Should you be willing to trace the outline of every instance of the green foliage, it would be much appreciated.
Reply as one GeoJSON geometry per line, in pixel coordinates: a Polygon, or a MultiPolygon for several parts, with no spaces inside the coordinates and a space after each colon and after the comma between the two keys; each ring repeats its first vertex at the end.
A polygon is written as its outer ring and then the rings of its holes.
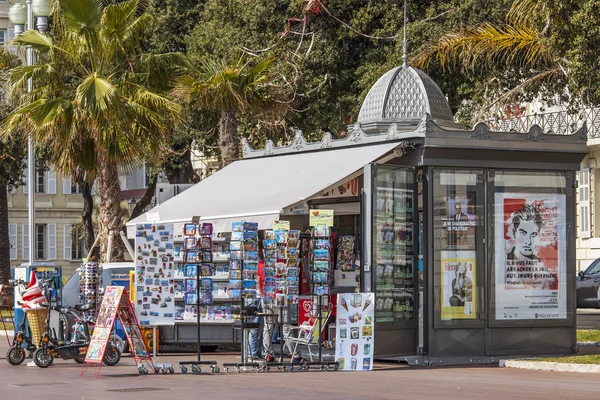
{"type": "MultiPolygon", "coordinates": [[[[13,134],[0,142],[0,184],[6,185],[8,189],[21,185],[23,176],[23,171],[26,165],[27,146],[25,141],[21,140],[20,135],[13,134]]],[[[4,80],[8,79],[7,74],[11,68],[15,68],[19,66],[19,61],[17,57],[7,52],[3,49],[0,49],[0,79],[4,80]]],[[[13,108],[6,97],[6,93],[3,89],[0,93],[0,118],[4,119],[11,111],[13,108]]]]}

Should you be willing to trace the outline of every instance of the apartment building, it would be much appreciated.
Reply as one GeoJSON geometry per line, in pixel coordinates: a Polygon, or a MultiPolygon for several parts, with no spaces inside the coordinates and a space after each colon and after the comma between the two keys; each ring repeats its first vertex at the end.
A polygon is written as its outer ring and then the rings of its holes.
{"type": "MultiPolygon", "coordinates": [[[[42,173],[36,172],[35,181],[31,184],[25,178],[24,185],[12,190],[8,196],[9,218],[10,253],[11,265],[17,265],[29,261],[29,235],[34,234],[36,247],[35,252],[36,261],[47,261],[63,267],[63,276],[70,276],[80,264],[82,258],[86,256],[84,240],[80,239],[80,232],[74,226],[81,217],[83,206],[83,198],[79,191],[78,185],[67,178],[60,176],[51,168],[47,171],[42,173]],[[30,189],[35,192],[35,229],[29,233],[27,199],[30,189]]],[[[23,173],[27,176],[27,170],[23,173]]]]}
{"type": "Polygon", "coordinates": [[[568,134],[576,132],[585,121],[588,129],[587,139],[588,153],[582,163],[577,178],[577,219],[576,234],[577,262],[576,269],[580,271],[585,270],[592,262],[600,257],[600,108],[581,109],[576,112],[570,112],[567,107],[559,104],[555,106],[549,107],[542,103],[533,101],[526,106],[509,110],[512,114],[509,119],[491,122],[494,129],[505,130],[514,130],[520,132],[526,132],[532,124],[537,124],[546,132],[552,132],[556,134],[568,134]]]}

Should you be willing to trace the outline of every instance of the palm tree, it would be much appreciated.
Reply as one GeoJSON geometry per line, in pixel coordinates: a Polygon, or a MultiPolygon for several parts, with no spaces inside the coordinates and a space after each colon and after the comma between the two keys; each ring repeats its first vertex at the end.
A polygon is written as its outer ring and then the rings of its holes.
{"type": "MultiPolygon", "coordinates": [[[[95,172],[99,204],[100,261],[106,260],[107,240],[110,231],[118,232],[123,225],[119,196],[118,166],[132,167],[136,161],[147,158],[157,159],[161,157],[168,138],[172,122],[178,119],[180,107],[162,94],[152,90],[152,81],[158,78],[148,72],[148,57],[141,54],[140,38],[151,23],[152,17],[145,12],[145,2],[141,0],[127,0],[120,3],[106,5],[102,0],[55,0],[53,15],[53,28],[49,36],[29,30],[13,40],[13,44],[21,47],[32,46],[38,54],[39,64],[11,69],[9,82],[13,93],[23,93],[29,78],[33,79],[34,90],[21,98],[19,106],[6,118],[1,131],[5,137],[16,133],[18,128],[32,135],[37,143],[47,149],[56,169],[66,175],[77,170],[95,172]]],[[[122,248],[116,248],[112,258],[118,261],[122,256],[122,248]]],[[[163,63],[168,63],[168,57],[162,57],[163,63]]]]}
{"type": "Polygon", "coordinates": [[[198,68],[191,69],[189,73],[177,80],[177,84],[173,92],[174,96],[200,110],[208,110],[219,113],[218,129],[219,133],[219,144],[222,168],[239,158],[240,150],[240,139],[238,133],[238,116],[243,113],[266,116],[270,118],[285,113],[285,91],[282,87],[275,84],[279,76],[275,69],[275,58],[271,57],[265,58],[255,63],[248,61],[243,56],[234,62],[228,63],[223,60],[210,58],[201,62],[198,68]]]}
{"type": "Polygon", "coordinates": [[[488,23],[472,28],[461,29],[445,34],[435,44],[424,46],[411,62],[418,67],[426,68],[436,59],[444,69],[458,66],[464,70],[500,66],[510,70],[521,77],[520,81],[514,86],[502,93],[490,106],[502,106],[514,101],[518,96],[531,87],[557,82],[560,78],[567,76],[568,62],[560,57],[548,39],[549,32],[553,25],[552,15],[554,11],[546,1],[523,0],[515,0],[506,18],[506,22],[499,26],[488,23]]]}

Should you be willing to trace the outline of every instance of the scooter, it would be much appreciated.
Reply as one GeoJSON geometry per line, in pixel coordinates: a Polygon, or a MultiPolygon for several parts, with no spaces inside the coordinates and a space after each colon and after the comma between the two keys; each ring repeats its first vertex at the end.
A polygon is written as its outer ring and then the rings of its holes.
{"type": "MultiPolygon", "coordinates": [[[[78,332],[75,341],[62,342],[57,340],[53,332],[49,326],[49,315],[46,324],[46,328],[42,338],[40,346],[33,354],[33,360],[36,365],[41,368],[46,368],[52,365],[54,358],[57,357],[64,359],[72,359],[78,363],[83,363],[85,359],[91,338],[89,332],[88,321],[79,318],[74,328],[78,332]]],[[[108,366],[113,366],[119,363],[121,356],[119,349],[109,340],[103,359],[103,363],[108,366]]],[[[52,309],[63,315],[69,313],[80,316],[77,312],[81,313],[87,311],[94,306],[91,304],[66,307],[52,307],[52,309]]]]}
{"type": "MultiPolygon", "coordinates": [[[[70,341],[68,342],[59,341],[50,326],[50,311],[46,320],[45,329],[41,339],[40,347],[33,354],[33,360],[36,365],[41,368],[47,368],[52,365],[54,358],[57,357],[64,359],[72,359],[79,363],[83,363],[85,359],[91,338],[88,322],[83,316],[83,312],[90,310],[94,305],[90,303],[85,305],[78,305],[65,307],[54,306],[50,307],[64,317],[68,313],[72,313],[72,315],[77,315],[78,323],[82,325],[81,329],[77,327],[75,327],[82,336],[75,342],[70,341]]],[[[117,347],[109,340],[103,359],[103,363],[108,366],[115,366],[120,360],[121,354],[117,347]]]]}
{"type": "MultiPolygon", "coordinates": [[[[9,364],[14,365],[19,365],[26,359],[26,350],[29,351],[29,357],[32,357],[33,352],[37,349],[31,338],[26,333],[26,323],[27,319],[25,315],[14,334],[13,342],[6,355],[6,358],[9,364]]],[[[9,285],[17,289],[22,293],[26,290],[25,287],[26,282],[22,280],[10,280],[9,285]]],[[[20,305],[23,304],[19,302],[20,305]]]]}

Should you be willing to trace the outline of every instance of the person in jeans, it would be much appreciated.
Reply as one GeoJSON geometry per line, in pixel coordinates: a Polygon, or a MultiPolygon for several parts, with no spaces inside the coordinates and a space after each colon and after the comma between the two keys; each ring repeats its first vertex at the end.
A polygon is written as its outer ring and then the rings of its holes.
{"type": "MultiPolygon", "coordinates": [[[[259,327],[249,330],[249,347],[250,357],[253,359],[257,359],[262,358],[262,348],[263,324],[262,317],[257,316],[250,322],[255,322],[259,323],[259,327]]],[[[259,275],[258,278],[258,285],[257,296],[249,302],[248,306],[253,307],[257,307],[258,312],[262,312],[262,294],[261,283],[262,285],[260,274],[264,266],[264,259],[262,253],[262,246],[259,245],[259,254],[260,260],[258,266],[259,275]]]]}

